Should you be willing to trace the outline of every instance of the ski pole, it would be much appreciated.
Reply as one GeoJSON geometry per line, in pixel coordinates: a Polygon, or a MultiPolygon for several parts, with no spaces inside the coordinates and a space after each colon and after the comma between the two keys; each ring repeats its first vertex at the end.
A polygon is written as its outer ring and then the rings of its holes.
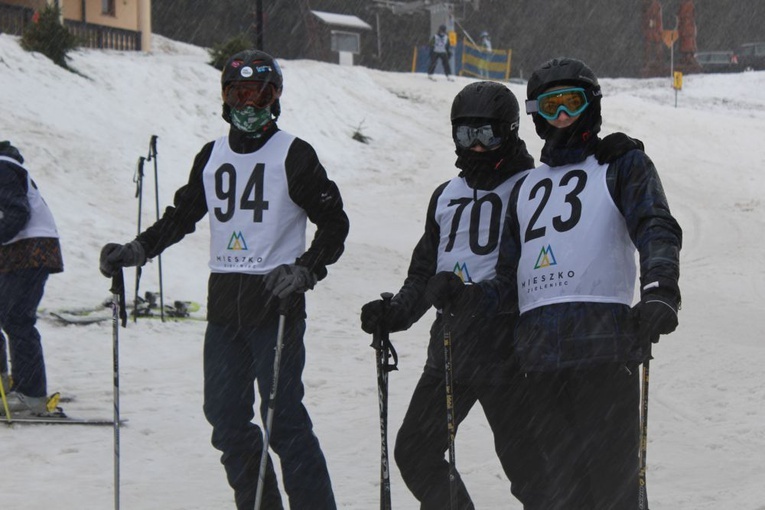
{"type": "MultiPolygon", "coordinates": [[[[7,342],[1,330],[0,333],[0,374],[5,373],[5,374],[9,373],[6,351],[6,344],[7,342]]],[[[0,399],[2,402],[7,422],[11,423],[12,420],[8,405],[4,387],[5,381],[0,378],[0,399]]]]}
{"type": "MultiPolygon", "coordinates": [[[[156,219],[159,220],[160,216],[159,200],[158,181],[157,145],[157,135],[151,135],[149,152],[147,160],[149,161],[153,161],[154,168],[155,190],[155,201],[156,219]]],[[[160,309],[160,313],[161,321],[164,322],[164,296],[163,287],[162,264],[161,254],[157,256],[159,279],[160,309]]]]}
{"type": "Polygon", "coordinates": [[[120,506],[120,420],[119,397],[119,322],[121,319],[123,327],[127,324],[127,315],[125,309],[125,295],[124,280],[122,270],[113,276],[111,291],[112,295],[113,357],[113,389],[114,429],[114,506],[115,510],[119,510],[120,506]]]}
{"type": "Polygon", "coordinates": [[[449,482],[450,504],[451,510],[457,510],[456,463],[455,438],[456,432],[456,424],[454,404],[453,377],[452,348],[452,342],[448,308],[446,306],[442,312],[444,331],[445,391],[446,395],[446,411],[448,438],[449,466],[449,482]]]}
{"type": "Polygon", "coordinates": [[[389,330],[386,319],[393,293],[381,293],[383,306],[382,313],[383,320],[373,336],[373,341],[371,345],[376,350],[376,361],[381,441],[381,453],[380,510],[391,510],[391,494],[388,447],[387,442],[388,389],[388,372],[397,369],[397,354],[389,339],[389,330]],[[388,361],[392,355],[393,365],[388,361]]]}
{"type": "MultiPolygon", "coordinates": [[[[138,199],[137,233],[141,234],[142,206],[143,184],[145,158],[142,155],[139,159],[137,169],[133,179],[136,184],[136,197],[138,199]]],[[[137,322],[138,314],[139,293],[140,279],[142,274],[142,270],[141,266],[136,267],[135,280],[135,291],[133,315],[134,322],[137,322]]]]}
{"type": "Polygon", "coordinates": [[[647,464],[646,460],[647,448],[647,438],[648,398],[649,385],[650,363],[651,355],[649,342],[647,358],[643,361],[643,371],[641,400],[640,433],[641,431],[639,456],[640,462],[638,479],[639,485],[639,495],[638,506],[639,510],[648,510],[647,498],[646,475],[647,464]]]}
{"type": "Polygon", "coordinates": [[[12,419],[7,401],[6,395],[3,387],[3,383],[0,381],[0,398],[2,402],[5,414],[6,420],[8,423],[12,423],[12,419]]]}
{"type": "Polygon", "coordinates": [[[260,510],[265,482],[265,477],[268,460],[268,449],[270,441],[278,383],[285,325],[287,311],[289,310],[290,296],[280,300],[279,307],[279,319],[274,359],[272,384],[269,396],[269,400],[266,421],[264,428],[264,443],[262,449],[256,494],[254,510],[260,510]]]}

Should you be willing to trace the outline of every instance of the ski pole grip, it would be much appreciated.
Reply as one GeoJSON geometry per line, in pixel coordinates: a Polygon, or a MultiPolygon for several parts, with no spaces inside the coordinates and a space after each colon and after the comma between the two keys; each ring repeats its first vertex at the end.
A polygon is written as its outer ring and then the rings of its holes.
{"type": "Polygon", "coordinates": [[[389,292],[382,292],[381,295],[383,305],[382,308],[382,313],[383,313],[381,330],[385,334],[389,333],[388,322],[388,314],[390,309],[391,301],[393,297],[393,294],[389,292]]]}
{"type": "Polygon", "coordinates": [[[387,316],[393,294],[389,292],[381,293],[382,303],[382,316],[376,330],[373,334],[372,343],[369,345],[376,350],[380,350],[383,346],[384,340],[388,333],[387,324],[387,316]]]}
{"type": "Polygon", "coordinates": [[[156,135],[152,135],[150,141],[150,150],[152,154],[152,155],[156,156],[157,154],[157,140],[158,136],[156,135]]]}
{"type": "Polygon", "coordinates": [[[121,268],[112,278],[111,292],[114,299],[118,301],[112,305],[118,308],[119,316],[123,327],[126,327],[127,321],[126,303],[125,294],[124,278],[122,270],[121,268]]]}
{"type": "Polygon", "coordinates": [[[291,302],[294,298],[292,294],[286,297],[279,300],[279,304],[278,309],[279,315],[286,316],[288,312],[291,307],[291,302]]]}

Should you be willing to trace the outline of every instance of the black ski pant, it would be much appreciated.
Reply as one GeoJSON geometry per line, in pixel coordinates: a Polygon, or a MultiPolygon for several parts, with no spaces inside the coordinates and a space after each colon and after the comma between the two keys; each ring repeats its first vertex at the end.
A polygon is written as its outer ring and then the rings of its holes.
{"type": "MultiPolygon", "coordinates": [[[[524,378],[520,374],[504,383],[480,384],[454,382],[454,410],[457,427],[464,420],[476,402],[480,403],[494,435],[495,450],[505,473],[511,482],[511,493],[524,504],[524,510],[548,510],[543,502],[545,494],[541,457],[534,445],[527,423],[524,378]]],[[[450,508],[449,462],[444,458],[449,446],[446,411],[445,379],[424,371],[415,389],[402,425],[397,435],[394,452],[395,459],[405,484],[420,503],[420,510],[442,510],[450,508]]],[[[475,508],[459,473],[456,479],[458,510],[469,510],[475,508]]]]}
{"type": "Polygon", "coordinates": [[[539,444],[547,460],[547,475],[551,497],[549,510],[638,510],[639,434],[639,418],[640,394],[638,370],[628,371],[622,363],[611,363],[587,369],[529,373],[528,378],[532,392],[530,402],[534,416],[531,423],[539,444]]]}
{"type": "Polygon", "coordinates": [[[446,53],[441,53],[431,52],[430,57],[430,61],[428,69],[428,75],[432,75],[434,72],[436,67],[439,60],[441,61],[444,73],[448,78],[451,74],[451,69],[449,59],[449,55],[446,53]]]}
{"type": "Polygon", "coordinates": [[[44,290],[50,271],[45,268],[32,268],[2,273],[0,273],[0,328],[6,332],[14,390],[29,397],[41,397],[47,395],[47,378],[41,337],[36,327],[37,309],[44,294],[44,290]]]}
{"type": "MultiPolygon", "coordinates": [[[[274,316],[273,321],[255,328],[241,329],[232,325],[208,324],[204,343],[204,410],[206,418],[213,427],[212,444],[222,452],[221,461],[226,471],[229,484],[234,488],[237,510],[253,510],[263,443],[262,429],[253,423],[255,398],[254,381],[258,382],[261,422],[265,424],[273,376],[273,367],[279,316],[274,316]]],[[[307,411],[302,402],[304,391],[302,376],[305,360],[303,337],[306,320],[290,318],[286,321],[275,408],[269,446],[279,457],[290,508],[294,510],[335,510],[336,506],[326,463],[307,411]]],[[[269,457],[262,510],[283,509],[274,470],[269,457]]]]}

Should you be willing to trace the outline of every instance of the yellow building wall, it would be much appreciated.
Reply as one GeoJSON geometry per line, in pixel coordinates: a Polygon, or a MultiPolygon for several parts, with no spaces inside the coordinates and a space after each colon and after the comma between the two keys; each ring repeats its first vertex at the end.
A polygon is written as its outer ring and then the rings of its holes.
{"type": "MultiPolygon", "coordinates": [[[[101,13],[102,5],[101,0],[86,0],[85,4],[86,16],[86,22],[106,26],[135,31],[139,31],[138,18],[138,0],[115,0],[115,15],[105,15],[101,13]]],[[[62,3],[62,12],[65,19],[78,21],[82,20],[82,0],[64,0],[62,3]]]]}
{"type": "MultiPolygon", "coordinates": [[[[101,0],[85,0],[85,22],[96,25],[127,30],[141,33],[141,48],[145,51],[150,51],[151,45],[151,0],[115,0],[114,9],[115,15],[104,15],[101,10],[102,6],[101,0]]],[[[83,0],[58,0],[64,19],[70,21],[83,21],[83,0]]],[[[3,0],[3,3],[31,8],[39,10],[57,0],[3,0]]]]}
{"type": "MultiPolygon", "coordinates": [[[[101,13],[102,5],[101,0],[85,0],[86,22],[111,27],[135,31],[140,31],[139,22],[139,0],[115,0],[115,16],[105,15],[101,13]]],[[[58,0],[65,20],[82,21],[82,0],[58,0]]],[[[41,9],[48,3],[52,3],[52,0],[3,0],[4,3],[37,9],[41,9]]]]}

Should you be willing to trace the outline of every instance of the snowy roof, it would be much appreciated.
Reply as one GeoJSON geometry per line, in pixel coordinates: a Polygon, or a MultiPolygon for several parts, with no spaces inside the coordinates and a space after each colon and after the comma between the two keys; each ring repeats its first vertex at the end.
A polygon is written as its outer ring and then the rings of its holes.
{"type": "Polygon", "coordinates": [[[356,16],[312,10],[311,12],[327,24],[332,25],[371,30],[371,26],[356,16]]]}

